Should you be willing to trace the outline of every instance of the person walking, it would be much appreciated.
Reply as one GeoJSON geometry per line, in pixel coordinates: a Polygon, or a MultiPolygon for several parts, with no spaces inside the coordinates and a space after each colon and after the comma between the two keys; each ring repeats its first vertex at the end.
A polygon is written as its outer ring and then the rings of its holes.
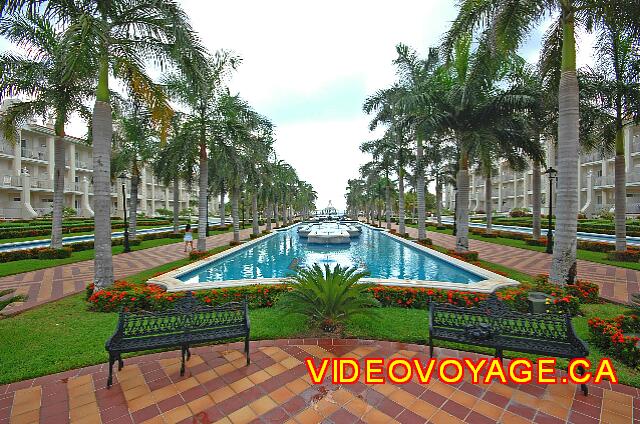
{"type": "Polygon", "coordinates": [[[190,246],[192,252],[194,250],[193,243],[193,235],[192,231],[191,226],[190,224],[187,224],[185,230],[184,238],[183,239],[185,244],[184,248],[184,252],[187,252],[187,247],[190,246]]]}

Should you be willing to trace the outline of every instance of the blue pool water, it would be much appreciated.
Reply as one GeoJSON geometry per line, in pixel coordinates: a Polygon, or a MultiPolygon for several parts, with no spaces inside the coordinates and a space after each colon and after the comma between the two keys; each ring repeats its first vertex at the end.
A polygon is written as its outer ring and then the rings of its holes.
{"type": "Polygon", "coordinates": [[[325,245],[309,244],[297,234],[297,226],[280,232],[246,248],[178,276],[179,280],[188,283],[200,283],[216,281],[286,277],[292,273],[291,269],[297,262],[297,266],[309,266],[315,263],[346,266],[366,269],[372,278],[390,278],[450,282],[465,284],[484,280],[485,278],[467,271],[413,247],[398,241],[378,230],[362,226],[362,233],[358,238],[353,238],[350,244],[334,245],[325,245]]]}

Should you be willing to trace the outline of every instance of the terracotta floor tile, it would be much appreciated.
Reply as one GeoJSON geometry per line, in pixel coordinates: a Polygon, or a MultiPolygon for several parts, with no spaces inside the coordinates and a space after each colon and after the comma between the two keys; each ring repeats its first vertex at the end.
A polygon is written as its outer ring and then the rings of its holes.
{"type": "Polygon", "coordinates": [[[489,403],[481,399],[473,406],[472,410],[480,413],[492,419],[497,421],[503,413],[504,409],[489,403]]]}
{"type": "Polygon", "coordinates": [[[370,424],[383,424],[390,423],[393,419],[387,415],[380,411],[376,409],[372,409],[364,415],[361,419],[363,421],[370,424]]]}
{"type": "Polygon", "coordinates": [[[476,402],[477,402],[478,398],[460,390],[455,390],[449,398],[460,404],[470,409],[471,409],[476,402]]]}
{"type": "Polygon", "coordinates": [[[278,363],[276,363],[272,365],[264,369],[264,370],[272,376],[276,376],[288,370],[282,365],[278,363]]]}
{"type": "Polygon", "coordinates": [[[312,406],[314,410],[324,417],[328,417],[341,408],[337,403],[337,402],[327,396],[319,401],[313,404],[312,406]]]}
{"type": "Polygon", "coordinates": [[[632,423],[631,419],[629,416],[617,414],[612,411],[603,411],[600,420],[602,423],[611,424],[615,424],[632,423]]]}
{"type": "Polygon", "coordinates": [[[156,403],[157,402],[155,398],[151,393],[147,393],[128,402],[128,406],[130,411],[134,412],[140,410],[156,403]]]}
{"type": "Polygon", "coordinates": [[[288,357],[279,363],[287,369],[291,369],[301,364],[302,363],[298,360],[292,357],[288,357]]]}
{"type": "Polygon", "coordinates": [[[626,405],[607,399],[603,399],[602,407],[602,411],[610,411],[619,415],[626,416],[631,418],[633,413],[633,407],[626,405]]]}
{"type": "Polygon", "coordinates": [[[12,416],[10,420],[11,424],[27,424],[38,423],[40,418],[38,410],[32,410],[18,415],[12,416]]]}
{"type": "Polygon", "coordinates": [[[309,384],[300,378],[286,384],[286,387],[290,390],[295,394],[299,394],[301,393],[309,387],[309,384]]]}
{"type": "Polygon", "coordinates": [[[241,379],[230,384],[229,386],[235,393],[239,393],[248,389],[254,386],[254,382],[253,384],[247,377],[241,379]]]}
{"type": "Polygon", "coordinates": [[[439,394],[447,398],[455,391],[455,389],[449,385],[436,381],[429,386],[430,390],[439,394]]]}
{"type": "Polygon", "coordinates": [[[343,406],[343,407],[357,417],[361,417],[371,409],[373,408],[370,406],[360,398],[355,397],[343,406]]]}
{"type": "Polygon", "coordinates": [[[510,424],[529,424],[532,422],[531,421],[520,416],[507,411],[505,411],[500,421],[501,423],[510,424]]]}
{"type": "Polygon", "coordinates": [[[214,379],[218,377],[214,370],[210,369],[209,370],[201,372],[202,373],[197,374],[194,376],[199,383],[204,383],[214,379]]]}
{"type": "Polygon", "coordinates": [[[396,386],[391,384],[381,384],[379,385],[374,385],[373,388],[377,391],[381,393],[386,396],[388,396],[393,392],[400,389],[396,386]]]}
{"type": "Polygon", "coordinates": [[[465,423],[461,420],[444,411],[440,410],[430,418],[430,422],[433,422],[435,424],[448,424],[465,423]]]}
{"type": "Polygon", "coordinates": [[[190,389],[200,384],[198,381],[195,377],[191,377],[177,382],[176,381],[175,386],[179,393],[185,392],[190,389]]]}
{"type": "Polygon", "coordinates": [[[130,402],[135,399],[142,396],[150,393],[150,391],[146,385],[139,385],[135,387],[126,391],[124,391],[124,395],[126,399],[130,402]]]}
{"type": "Polygon", "coordinates": [[[414,403],[412,404],[410,409],[417,414],[426,419],[428,419],[439,409],[434,406],[423,400],[419,399],[414,403]]]}
{"type": "Polygon", "coordinates": [[[89,403],[77,408],[70,410],[70,415],[71,421],[76,421],[90,415],[99,415],[99,411],[98,407],[96,403],[89,403]]]}
{"type": "Polygon", "coordinates": [[[220,376],[224,375],[236,369],[232,364],[227,363],[214,368],[214,371],[220,376]]]}
{"type": "Polygon", "coordinates": [[[417,398],[413,395],[402,390],[399,390],[394,392],[389,395],[389,399],[402,406],[408,409],[412,404],[416,402],[417,398]]]}
{"type": "Polygon", "coordinates": [[[273,409],[279,405],[270,398],[270,397],[265,395],[249,404],[249,407],[259,416],[265,414],[272,409],[273,409]]]}
{"type": "Polygon", "coordinates": [[[235,393],[228,386],[224,386],[209,394],[211,395],[210,396],[214,402],[219,403],[235,395],[235,393]]]}
{"type": "Polygon", "coordinates": [[[633,397],[624,393],[616,392],[609,390],[604,390],[603,397],[604,401],[613,401],[626,406],[633,406],[633,397]]]}
{"type": "Polygon", "coordinates": [[[294,396],[296,395],[292,392],[285,386],[286,387],[281,387],[270,393],[269,396],[279,405],[283,404],[294,396]]]}
{"type": "Polygon", "coordinates": [[[158,403],[160,401],[171,398],[179,393],[178,390],[175,385],[171,384],[172,385],[166,386],[164,387],[150,393],[158,403]]]}
{"type": "Polygon", "coordinates": [[[86,416],[77,420],[71,420],[71,424],[102,424],[102,421],[99,415],[94,415],[90,416],[86,416]]]}
{"type": "Polygon", "coordinates": [[[254,373],[248,376],[249,380],[255,384],[259,384],[271,378],[271,375],[265,371],[264,370],[260,370],[260,371],[254,373]]]}
{"type": "Polygon", "coordinates": [[[166,424],[166,422],[163,418],[162,416],[157,416],[143,422],[142,424],[166,424]]]}
{"type": "Polygon", "coordinates": [[[178,407],[166,412],[162,415],[164,420],[169,424],[173,424],[178,423],[183,420],[192,416],[192,413],[186,405],[181,405],[183,406],[178,407]]]}
{"type": "Polygon", "coordinates": [[[300,424],[316,424],[322,421],[323,417],[311,407],[304,410],[298,414],[294,417],[295,421],[300,424]]]}
{"type": "Polygon", "coordinates": [[[215,404],[209,395],[205,395],[188,403],[187,405],[193,414],[197,414],[209,408],[215,404]]]}
{"type": "Polygon", "coordinates": [[[71,409],[76,408],[88,403],[96,402],[95,394],[93,390],[93,386],[91,386],[91,390],[75,396],[71,395],[69,397],[69,406],[71,409]]]}
{"type": "Polygon", "coordinates": [[[228,416],[230,420],[233,424],[245,424],[250,422],[254,420],[257,416],[249,407],[250,406],[246,406],[234,412],[228,416]]]}
{"type": "Polygon", "coordinates": [[[547,400],[540,400],[537,409],[549,415],[565,420],[567,419],[570,411],[566,408],[553,401],[547,400]]]}

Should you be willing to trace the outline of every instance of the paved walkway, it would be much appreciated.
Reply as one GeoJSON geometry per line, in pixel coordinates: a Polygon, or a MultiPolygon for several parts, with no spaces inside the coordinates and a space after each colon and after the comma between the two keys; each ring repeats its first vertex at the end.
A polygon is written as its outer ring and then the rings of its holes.
{"type": "MultiPolygon", "coordinates": [[[[582,260],[578,260],[578,278],[597,283],[600,287],[600,293],[602,297],[616,302],[629,303],[631,294],[640,292],[640,271],[623,268],[582,260]]],[[[549,274],[551,262],[551,255],[539,252],[470,239],[470,250],[478,251],[481,259],[498,264],[532,275],[549,274]]],[[[434,232],[428,232],[427,236],[433,240],[434,244],[450,249],[455,248],[455,236],[434,232]]],[[[407,231],[412,237],[417,238],[418,230],[412,227],[406,227],[407,231]]],[[[397,229],[397,224],[393,227],[397,229]]]]}
{"type": "MultiPolygon", "coordinates": [[[[27,302],[8,305],[0,314],[13,314],[83,291],[92,280],[94,275],[93,260],[89,260],[35,271],[28,272],[0,278],[0,290],[4,289],[15,288],[14,295],[24,294],[28,296],[27,302]]],[[[131,252],[127,254],[121,254],[113,256],[114,275],[117,280],[163,264],[185,258],[184,247],[182,242],[165,245],[131,252]]],[[[228,244],[233,239],[233,232],[210,236],[207,240],[208,249],[228,244]]],[[[241,238],[248,237],[252,230],[250,228],[241,231],[241,238]]]]}
{"type": "MultiPolygon", "coordinates": [[[[428,358],[428,348],[417,345],[375,341],[324,339],[251,342],[252,365],[246,367],[241,343],[207,346],[194,349],[184,377],[179,376],[179,351],[174,351],[125,359],[125,367],[117,373],[112,389],[106,389],[107,366],[103,364],[11,384],[0,387],[0,424],[37,422],[62,424],[67,423],[155,424],[164,423],[325,423],[329,424],[374,423],[508,423],[638,423],[640,416],[640,392],[636,388],[604,382],[599,386],[590,385],[590,394],[586,398],[575,384],[540,385],[534,384],[470,384],[468,375],[458,384],[448,385],[433,377],[429,384],[419,384],[416,378],[406,384],[364,385],[362,378],[354,384],[333,385],[329,376],[322,385],[312,385],[303,361],[307,358],[344,357],[356,358],[363,367],[364,358],[418,358],[423,364],[428,358]]],[[[476,360],[482,355],[436,348],[436,357],[464,357],[476,360]]]]}

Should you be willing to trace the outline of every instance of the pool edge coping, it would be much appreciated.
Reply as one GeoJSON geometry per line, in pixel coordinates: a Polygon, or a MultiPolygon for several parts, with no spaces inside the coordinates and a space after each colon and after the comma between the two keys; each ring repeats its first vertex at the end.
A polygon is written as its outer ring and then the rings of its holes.
{"type": "MultiPolygon", "coordinates": [[[[505,277],[493,272],[421,245],[398,236],[385,229],[378,228],[359,221],[358,224],[383,233],[399,242],[442,260],[485,279],[477,282],[465,284],[428,280],[385,279],[375,278],[361,278],[362,282],[371,283],[388,286],[424,288],[490,293],[505,287],[519,285],[518,281],[505,277]]],[[[274,229],[271,233],[243,243],[239,245],[154,277],[147,280],[145,284],[155,284],[163,287],[169,292],[191,291],[244,286],[251,285],[267,285],[287,283],[291,281],[288,277],[253,279],[227,280],[221,282],[199,283],[186,284],[176,277],[198,268],[208,263],[216,261],[253,245],[275,235],[281,231],[288,230],[292,227],[274,229]]],[[[303,224],[298,222],[294,227],[303,224]]]]}

